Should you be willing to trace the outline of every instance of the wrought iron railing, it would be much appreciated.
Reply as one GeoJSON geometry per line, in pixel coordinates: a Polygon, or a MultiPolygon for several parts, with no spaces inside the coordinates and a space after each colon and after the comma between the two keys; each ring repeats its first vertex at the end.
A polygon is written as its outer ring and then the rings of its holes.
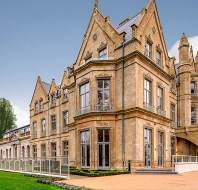
{"type": "Polygon", "coordinates": [[[155,107],[149,104],[150,103],[145,103],[144,101],[144,109],[146,109],[146,110],[151,112],[155,112],[155,107]]]}
{"type": "Polygon", "coordinates": [[[102,112],[109,112],[113,111],[112,106],[111,104],[95,104],[97,105],[92,105],[82,108],[80,108],[80,109],[76,111],[76,116],[77,116],[93,112],[99,112],[97,113],[102,112]]]}

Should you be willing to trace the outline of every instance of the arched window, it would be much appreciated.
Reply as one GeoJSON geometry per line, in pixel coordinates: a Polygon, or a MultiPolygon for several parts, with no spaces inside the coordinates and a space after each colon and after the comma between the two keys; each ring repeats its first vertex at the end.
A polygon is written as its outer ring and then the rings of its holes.
{"type": "Polygon", "coordinates": [[[25,157],[25,148],[26,147],[22,146],[22,156],[23,160],[25,157]]]}
{"type": "Polygon", "coordinates": [[[27,149],[27,157],[30,158],[30,146],[28,144],[27,149]]]}

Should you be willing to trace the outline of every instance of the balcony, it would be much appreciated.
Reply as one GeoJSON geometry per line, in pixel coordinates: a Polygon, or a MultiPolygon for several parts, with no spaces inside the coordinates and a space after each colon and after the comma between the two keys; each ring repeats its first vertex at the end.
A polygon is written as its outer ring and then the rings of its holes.
{"type": "Polygon", "coordinates": [[[31,139],[37,139],[37,132],[32,132],[31,137],[31,139]]]}
{"type": "Polygon", "coordinates": [[[111,105],[109,104],[99,104],[95,105],[91,106],[91,105],[84,108],[80,108],[80,109],[76,111],[76,116],[83,115],[89,113],[96,113],[94,112],[101,113],[105,113],[112,112],[113,110],[111,105]]]}
{"type": "Polygon", "coordinates": [[[50,135],[54,135],[57,134],[57,129],[51,129],[50,134],[50,135]]]}
{"type": "Polygon", "coordinates": [[[144,102],[144,109],[145,109],[150,112],[155,112],[155,107],[149,104],[144,102]]]}
{"type": "Polygon", "coordinates": [[[171,122],[171,127],[173,128],[177,128],[177,123],[175,122],[171,122]]]}
{"type": "Polygon", "coordinates": [[[68,126],[64,126],[63,125],[62,132],[68,132],[68,128],[69,130],[68,126]]]}
{"type": "Polygon", "coordinates": [[[166,117],[166,112],[163,110],[159,108],[157,108],[157,113],[162,116],[165,117],[166,117]]]}
{"type": "Polygon", "coordinates": [[[25,137],[30,135],[30,131],[28,131],[26,132],[20,133],[19,136],[21,137],[25,137]]]}
{"type": "Polygon", "coordinates": [[[52,108],[56,107],[56,101],[52,101],[54,102],[50,102],[50,108],[52,108]]]}
{"type": "Polygon", "coordinates": [[[46,137],[46,130],[42,131],[41,132],[40,137],[46,137]]]}

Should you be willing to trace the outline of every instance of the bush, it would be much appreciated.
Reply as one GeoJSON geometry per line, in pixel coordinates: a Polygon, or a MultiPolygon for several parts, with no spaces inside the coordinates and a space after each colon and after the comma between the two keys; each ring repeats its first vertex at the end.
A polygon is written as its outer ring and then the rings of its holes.
{"type": "Polygon", "coordinates": [[[131,173],[126,170],[83,170],[81,169],[71,168],[70,173],[74,175],[84,176],[93,177],[109,176],[116,175],[127,174],[131,173]]]}

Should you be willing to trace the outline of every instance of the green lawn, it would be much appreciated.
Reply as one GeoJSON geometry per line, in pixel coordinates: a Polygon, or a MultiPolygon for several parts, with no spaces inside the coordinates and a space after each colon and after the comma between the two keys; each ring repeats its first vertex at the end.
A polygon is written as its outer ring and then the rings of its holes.
{"type": "Polygon", "coordinates": [[[53,186],[45,185],[43,184],[37,183],[37,179],[35,178],[24,176],[21,174],[12,173],[4,172],[0,172],[0,190],[59,190],[61,189],[53,186]]]}

